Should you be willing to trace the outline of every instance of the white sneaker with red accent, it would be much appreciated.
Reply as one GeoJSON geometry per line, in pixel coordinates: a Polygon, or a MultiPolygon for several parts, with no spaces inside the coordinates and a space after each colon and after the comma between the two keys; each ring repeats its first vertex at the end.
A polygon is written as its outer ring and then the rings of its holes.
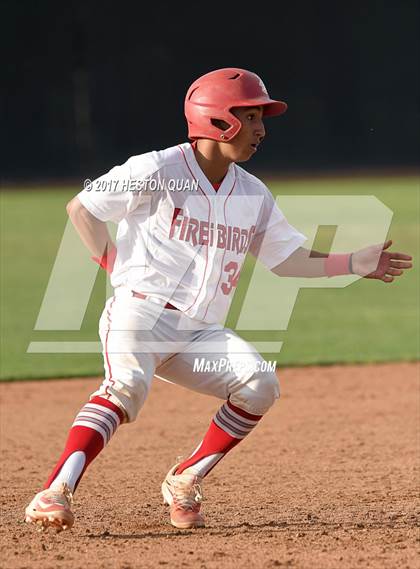
{"type": "Polygon", "coordinates": [[[25,511],[25,521],[39,526],[40,531],[46,530],[49,527],[53,527],[59,531],[69,529],[73,526],[74,518],[71,508],[73,501],[72,493],[67,484],[63,483],[58,489],[47,489],[40,492],[36,495],[27,507],[25,511]]]}
{"type": "Polygon", "coordinates": [[[170,505],[170,518],[172,526],[182,529],[187,529],[201,527],[205,527],[204,519],[200,511],[201,503],[203,498],[201,486],[202,478],[190,473],[175,474],[179,463],[171,468],[162,484],[162,492],[165,504],[170,505]]]}

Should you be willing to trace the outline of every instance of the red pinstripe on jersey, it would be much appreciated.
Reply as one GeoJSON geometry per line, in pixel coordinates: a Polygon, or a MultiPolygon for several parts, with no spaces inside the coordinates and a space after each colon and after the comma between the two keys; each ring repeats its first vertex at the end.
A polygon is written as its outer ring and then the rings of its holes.
{"type": "MultiPolygon", "coordinates": [[[[216,297],[217,293],[219,287],[223,272],[224,262],[226,251],[226,247],[223,252],[223,255],[221,265],[220,273],[216,288],[214,294],[212,298],[209,302],[206,309],[204,314],[203,319],[205,318],[210,305],[216,297]]],[[[232,187],[224,202],[224,220],[225,226],[227,225],[226,216],[226,203],[233,191],[236,184],[236,176],[232,187]]]]}
{"type": "MultiPolygon", "coordinates": [[[[210,227],[210,222],[211,204],[207,196],[201,187],[198,181],[194,175],[189,165],[184,152],[181,146],[179,146],[185,162],[190,173],[193,178],[197,184],[197,186],[201,192],[206,198],[208,202],[209,206],[208,223],[210,227]]],[[[206,247],[206,260],[204,273],[201,285],[196,297],[193,303],[189,307],[184,310],[187,311],[194,306],[198,299],[203,286],[207,270],[208,262],[208,247],[206,247]]],[[[221,270],[214,296],[210,301],[207,307],[203,319],[206,316],[209,306],[214,299],[217,293],[221,278],[223,270],[223,263],[226,251],[224,251],[222,261],[221,270]]],[[[227,196],[224,203],[224,212],[225,226],[226,224],[226,214],[225,209],[226,203],[228,199],[232,193],[235,187],[236,183],[236,174],[232,187],[227,196]]]]}
{"type": "MultiPolygon", "coordinates": [[[[110,304],[109,308],[107,312],[108,325],[108,329],[106,334],[104,346],[105,355],[105,359],[108,369],[108,381],[112,386],[115,382],[112,376],[112,370],[109,358],[108,349],[108,339],[111,326],[111,310],[116,298],[115,296],[110,304]]],[[[105,392],[108,398],[112,395],[108,392],[108,385],[105,392]]]]}
{"type": "MultiPolygon", "coordinates": [[[[207,201],[209,206],[208,221],[209,227],[210,225],[211,209],[211,205],[210,201],[205,193],[200,186],[198,181],[195,177],[189,165],[184,152],[181,146],[179,146],[185,162],[189,171],[191,175],[196,182],[199,189],[207,201]]],[[[189,307],[185,309],[185,312],[192,308],[198,299],[204,283],[207,270],[208,262],[208,247],[205,248],[206,254],[205,267],[202,281],[199,290],[195,299],[189,307]]]]}

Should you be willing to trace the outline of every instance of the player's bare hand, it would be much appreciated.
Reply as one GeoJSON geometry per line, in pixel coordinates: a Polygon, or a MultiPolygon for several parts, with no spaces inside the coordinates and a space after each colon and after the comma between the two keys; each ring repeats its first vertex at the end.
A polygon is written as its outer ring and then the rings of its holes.
{"type": "Polygon", "coordinates": [[[392,239],[382,244],[370,246],[355,252],[352,256],[352,268],[354,273],[367,278],[382,280],[383,282],[388,283],[392,282],[395,277],[401,276],[406,269],[410,269],[412,265],[411,261],[412,257],[404,253],[386,251],[392,244],[392,239]]]}

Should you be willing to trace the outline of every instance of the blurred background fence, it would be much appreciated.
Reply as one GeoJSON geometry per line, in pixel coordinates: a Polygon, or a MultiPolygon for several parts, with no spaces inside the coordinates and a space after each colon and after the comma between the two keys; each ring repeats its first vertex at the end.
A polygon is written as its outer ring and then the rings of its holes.
{"type": "Polygon", "coordinates": [[[219,67],[235,66],[250,69],[261,75],[271,95],[288,101],[289,110],[283,118],[267,122],[269,136],[263,150],[253,159],[252,169],[276,172],[342,168],[413,167],[419,164],[420,134],[419,79],[420,58],[420,3],[416,0],[401,1],[357,0],[351,3],[306,0],[247,6],[241,3],[154,2],[77,1],[73,2],[6,0],[1,3],[2,81],[1,106],[1,181],[65,180],[96,176],[131,155],[176,144],[187,139],[183,113],[183,98],[190,83],[202,74],[219,67]]]}

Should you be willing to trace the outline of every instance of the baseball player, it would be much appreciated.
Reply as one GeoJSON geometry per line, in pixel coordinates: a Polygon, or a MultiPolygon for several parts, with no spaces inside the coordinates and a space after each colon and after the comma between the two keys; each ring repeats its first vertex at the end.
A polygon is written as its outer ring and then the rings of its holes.
{"type": "Polygon", "coordinates": [[[205,525],[201,510],[202,481],[221,459],[254,429],[279,396],[279,385],[275,372],[264,371],[264,361],[253,346],[222,325],[230,305],[245,257],[248,251],[278,276],[328,277],[353,273],[389,283],[411,265],[409,255],[387,252],[391,242],[350,253],[329,255],[304,249],[305,236],[289,224],[265,185],[238,165],[254,156],[265,136],[264,119],[286,112],[286,103],[271,99],[261,79],[252,72],[235,67],[211,71],[194,82],[186,93],[185,106],[189,142],[132,157],[96,180],[69,202],[67,210],[73,224],[96,262],[110,273],[114,294],[106,303],[99,326],[103,349],[105,380],[75,417],[63,452],[41,492],[37,493],[26,509],[26,521],[59,530],[73,526],[72,496],[88,466],[105,446],[121,425],[135,420],[145,401],[154,376],[218,398],[223,401],[202,440],[189,457],[171,467],[162,484],[163,498],[170,507],[170,522],[177,528],[195,528],[205,525]],[[212,365],[194,371],[194,359],[205,356],[212,365]],[[118,223],[115,245],[108,232],[106,222],[118,223]],[[216,365],[222,358],[230,364],[222,369],[216,365]]]}

